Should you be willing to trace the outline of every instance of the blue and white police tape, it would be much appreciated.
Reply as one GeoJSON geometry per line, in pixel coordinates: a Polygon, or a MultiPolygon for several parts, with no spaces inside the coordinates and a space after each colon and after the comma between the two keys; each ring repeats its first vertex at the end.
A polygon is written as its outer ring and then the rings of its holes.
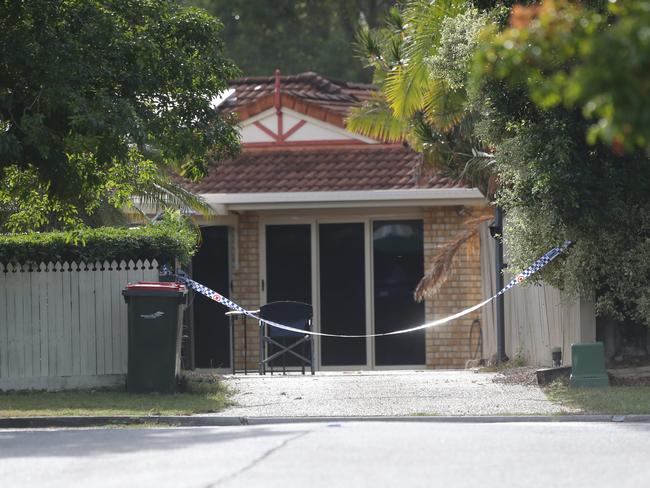
{"type": "Polygon", "coordinates": [[[197,292],[225,306],[230,309],[251,317],[272,327],[307,335],[326,337],[358,338],[388,336],[408,333],[445,324],[480,309],[498,297],[519,284],[548,264],[565,251],[572,245],[572,241],[565,241],[564,245],[552,249],[516,276],[501,290],[487,299],[473,306],[452,315],[414,327],[384,333],[355,335],[341,334],[332,334],[298,329],[261,318],[258,314],[247,310],[215,291],[191,279],[183,272],[179,270],[176,274],[172,273],[165,266],[161,274],[175,276],[178,281],[197,292]]]}

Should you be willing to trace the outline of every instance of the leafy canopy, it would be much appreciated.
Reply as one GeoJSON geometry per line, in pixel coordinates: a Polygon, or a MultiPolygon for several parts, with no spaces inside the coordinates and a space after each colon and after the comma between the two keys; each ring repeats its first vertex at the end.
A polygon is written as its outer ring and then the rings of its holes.
{"type": "Polygon", "coordinates": [[[210,101],[227,88],[227,80],[239,75],[237,69],[222,55],[223,47],[219,39],[220,23],[202,10],[181,7],[175,0],[27,0],[22,2],[0,1],[0,230],[18,231],[77,227],[90,220],[105,205],[117,207],[129,202],[130,196],[162,182],[160,168],[174,166],[190,178],[197,179],[207,172],[207,161],[234,154],[238,148],[238,135],[231,122],[218,115],[210,101]]]}
{"type": "Polygon", "coordinates": [[[384,29],[363,31],[359,40],[382,94],[352,115],[349,127],[389,140],[406,139],[425,154],[430,162],[451,176],[466,178],[477,153],[487,153],[479,167],[483,176],[498,183],[496,202],[506,210],[505,240],[510,271],[521,269],[552,246],[569,239],[576,243],[564,260],[544,269],[539,277],[568,291],[597,297],[597,311],[650,324],[650,196],[650,186],[648,84],[650,79],[649,0],[627,0],[574,3],[560,0],[528,3],[533,5],[502,8],[507,2],[468,2],[411,0],[392,11],[384,29]]]}
{"type": "Polygon", "coordinates": [[[267,1],[235,0],[184,0],[184,3],[201,7],[222,19],[224,25],[223,36],[226,46],[226,54],[235,60],[246,76],[271,76],[278,67],[284,74],[294,74],[312,70],[326,76],[348,81],[369,81],[369,74],[355,57],[350,45],[354,40],[356,32],[363,23],[375,27],[395,0],[277,0],[267,1]]]}
{"type": "Polygon", "coordinates": [[[538,106],[548,109],[559,106],[580,109],[584,117],[592,122],[588,130],[588,139],[591,144],[599,140],[611,145],[620,153],[638,148],[650,151],[650,78],[650,2],[646,0],[611,1],[606,8],[589,8],[563,0],[545,1],[534,8],[519,8],[513,27],[500,34],[484,54],[486,73],[505,79],[511,84],[522,84],[527,87],[530,97],[538,106]]]}
{"type": "Polygon", "coordinates": [[[468,181],[490,194],[489,173],[491,159],[487,151],[472,134],[475,115],[468,104],[465,82],[481,29],[492,20],[493,15],[472,7],[466,0],[442,0],[434,2],[423,0],[411,0],[391,9],[381,29],[361,29],[358,34],[357,48],[361,56],[373,70],[374,82],[381,88],[381,94],[351,112],[348,122],[348,129],[373,137],[389,141],[404,140],[424,154],[427,162],[447,176],[468,181]]]}
{"type": "Polygon", "coordinates": [[[650,2],[621,1],[605,6],[598,2],[592,8],[558,0],[531,7],[514,9],[507,29],[492,27],[484,31],[474,63],[472,97],[482,117],[475,130],[477,137],[493,148],[500,187],[498,200],[507,214],[505,234],[510,268],[520,268],[549,247],[567,239],[575,241],[575,246],[560,266],[552,266],[540,273],[544,280],[573,292],[596,296],[598,312],[650,324],[650,291],[647,286],[650,275],[650,200],[647,189],[650,185],[650,167],[645,139],[646,119],[638,113],[647,104],[646,87],[650,71],[647,48],[637,24],[650,2]]]}

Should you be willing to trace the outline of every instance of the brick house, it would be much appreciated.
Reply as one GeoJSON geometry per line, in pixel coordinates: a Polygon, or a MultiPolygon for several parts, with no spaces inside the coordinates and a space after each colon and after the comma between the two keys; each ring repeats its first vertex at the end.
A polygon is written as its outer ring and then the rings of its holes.
{"type": "MultiPolygon", "coordinates": [[[[235,79],[220,108],[239,114],[243,149],[240,156],[212,167],[208,176],[199,183],[184,182],[187,188],[203,196],[220,215],[201,221],[203,244],[192,265],[193,278],[226,294],[243,306],[254,310],[264,303],[285,299],[311,302],[315,310],[314,330],[333,333],[358,334],[390,331],[423,323],[450,314],[482,300],[479,252],[463,252],[454,276],[445,283],[435,299],[416,304],[411,295],[437,248],[456,234],[468,217],[489,211],[484,197],[477,189],[464,187],[431,171],[416,152],[402,144],[389,144],[346,131],[344,122],[349,110],[373,94],[374,86],[333,80],[311,73],[288,76],[235,79]]],[[[474,354],[479,336],[470,331],[480,317],[478,311],[443,327],[405,335],[372,339],[317,338],[315,344],[317,369],[434,368],[459,368],[474,354]]],[[[192,361],[194,367],[242,368],[257,368],[259,342],[257,324],[235,326],[235,355],[231,359],[229,330],[223,307],[198,296],[193,304],[192,361]]]]}

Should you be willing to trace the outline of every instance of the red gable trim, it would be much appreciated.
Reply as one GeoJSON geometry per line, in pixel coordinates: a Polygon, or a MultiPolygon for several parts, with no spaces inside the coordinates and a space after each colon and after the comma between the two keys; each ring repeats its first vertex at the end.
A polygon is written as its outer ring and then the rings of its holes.
{"type": "Polygon", "coordinates": [[[279,140],[279,136],[258,121],[255,121],[253,125],[265,133],[277,142],[279,140]]]}
{"type": "Polygon", "coordinates": [[[281,100],[281,83],[280,70],[276,68],[275,72],[275,76],[274,99],[274,104],[277,110],[280,111],[282,107],[281,100]]]}
{"type": "MultiPolygon", "coordinates": [[[[304,125],[306,124],[306,120],[301,120],[291,127],[291,129],[285,133],[282,132],[282,114],[280,111],[278,114],[278,125],[279,133],[275,133],[271,130],[262,124],[257,120],[253,125],[271,137],[275,141],[274,144],[284,144],[287,139],[304,125]]],[[[254,143],[244,143],[245,145],[254,143]]],[[[269,144],[265,142],[261,144],[269,144]]]]}
{"type": "MultiPolygon", "coordinates": [[[[362,141],[354,139],[336,140],[323,140],[279,141],[277,140],[273,142],[255,142],[243,143],[241,147],[248,148],[260,147],[259,148],[283,146],[283,148],[287,146],[294,146],[298,147],[303,146],[345,146],[350,145],[354,146],[363,145],[375,146],[362,141]]],[[[272,134],[269,130],[268,132],[272,134]]]]}
{"type": "MultiPolygon", "coordinates": [[[[315,104],[308,103],[285,93],[281,93],[279,97],[279,102],[281,107],[285,107],[294,111],[345,129],[345,124],[344,117],[340,114],[324,108],[315,104]]],[[[274,93],[263,97],[251,104],[238,108],[236,112],[240,121],[244,121],[269,109],[276,107],[276,95],[274,93]]]]}
{"type": "Polygon", "coordinates": [[[281,139],[283,142],[287,139],[297,131],[304,125],[307,123],[304,119],[298,122],[285,133],[280,135],[281,139]]]}

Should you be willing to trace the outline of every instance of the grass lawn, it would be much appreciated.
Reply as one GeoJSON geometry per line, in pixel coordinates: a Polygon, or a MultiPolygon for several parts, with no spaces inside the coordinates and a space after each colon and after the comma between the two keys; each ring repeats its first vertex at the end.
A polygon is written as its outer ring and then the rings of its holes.
{"type": "Polygon", "coordinates": [[[650,386],[614,386],[607,388],[569,388],[563,384],[557,382],[544,389],[550,399],[568,407],[578,408],[586,413],[622,415],[643,414],[650,414],[650,386]]]}
{"type": "Polygon", "coordinates": [[[221,382],[193,381],[187,383],[186,392],[169,395],[157,394],[129,394],[124,391],[100,390],[83,390],[52,392],[16,392],[0,393],[0,417],[61,416],[110,416],[131,415],[135,416],[158,415],[186,415],[196,413],[207,413],[220,411],[230,404],[228,390],[221,382]]]}

